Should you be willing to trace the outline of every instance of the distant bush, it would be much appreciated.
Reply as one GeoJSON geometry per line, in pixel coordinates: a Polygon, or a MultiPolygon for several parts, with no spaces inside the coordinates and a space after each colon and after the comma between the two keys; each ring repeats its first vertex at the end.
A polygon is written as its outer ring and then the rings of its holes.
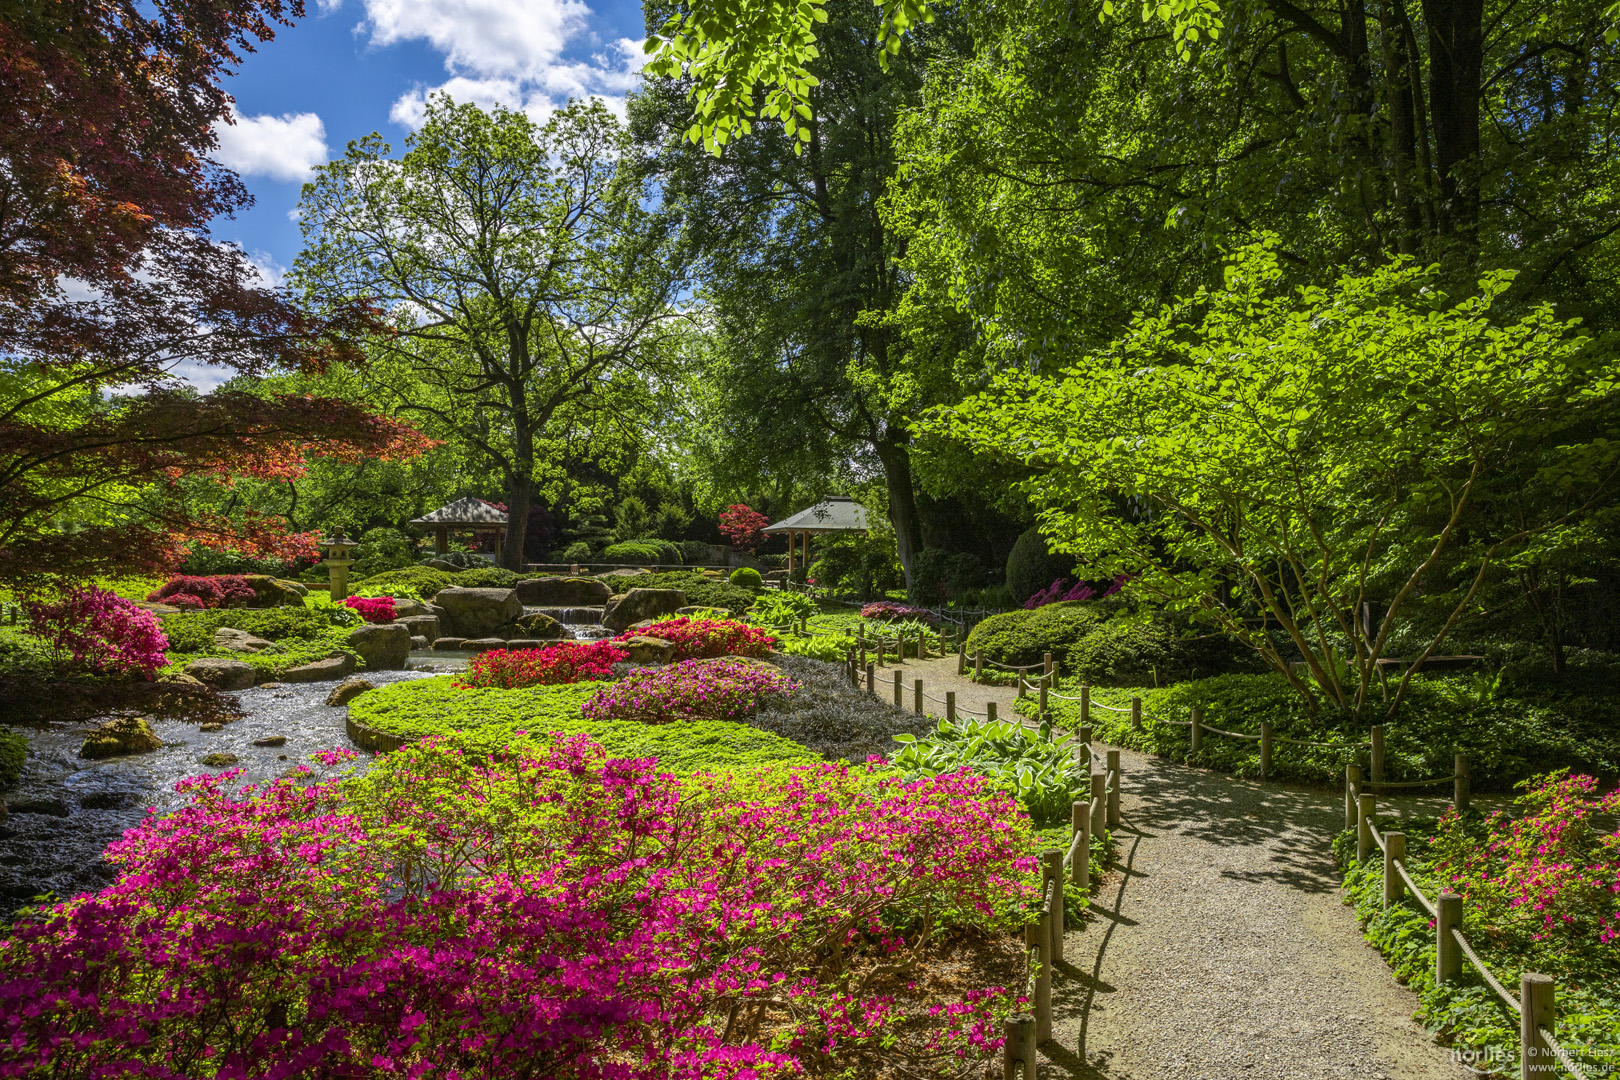
{"type": "Polygon", "coordinates": [[[191,576],[180,575],[175,577],[147,596],[148,601],[162,603],[181,608],[206,609],[248,605],[257,599],[257,594],[244,576],[237,575],[191,576]]]}
{"type": "Polygon", "coordinates": [[[599,561],[611,563],[636,563],[682,565],[681,553],[674,543],[666,540],[642,539],[621,542],[611,545],[602,552],[599,561]]]}
{"type": "Polygon", "coordinates": [[[1017,666],[1040,663],[1047,652],[1057,659],[1066,657],[1073,646],[1104,621],[1106,617],[1105,609],[1096,602],[1049,604],[1036,610],[1017,610],[989,617],[976,625],[967,639],[966,648],[970,657],[983,650],[987,659],[998,663],[1017,666]]]}
{"type": "Polygon", "coordinates": [[[1132,618],[1118,618],[1096,625],[1070,647],[1060,660],[1063,671],[1085,682],[1099,686],[1164,686],[1177,682],[1226,674],[1262,670],[1254,652],[1218,631],[1190,637],[1186,618],[1160,613],[1132,618]]]}
{"type": "Polygon", "coordinates": [[[1119,593],[1129,579],[1127,575],[1120,574],[1111,582],[1099,585],[1065,578],[1054,580],[1049,587],[1030,596],[1022,605],[1026,609],[1033,609],[1058,602],[1106,599],[1119,593]]]}
{"type": "Polygon", "coordinates": [[[507,650],[489,650],[476,655],[457,685],[466,688],[495,688],[514,689],[533,686],[556,685],[596,680],[610,680],[613,675],[613,665],[626,659],[628,653],[610,641],[585,642],[569,641],[537,649],[507,650]]]}
{"type": "Polygon", "coordinates": [[[498,567],[485,566],[460,572],[453,577],[450,585],[460,588],[513,588],[520,576],[512,570],[498,567]]]}
{"type": "Polygon", "coordinates": [[[648,627],[627,631],[614,639],[620,641],[638,635],[648,635],[674,644],[673,660],[716,658],[729,655],[759,658],[768,655],[777,638],[757,628],[729,620],[711,620],[682,616],[677,618],[660,621],[648,627]]]}
{"type": "Polygon", "coordinates": [[[1006,573],[1006,583],[1014,602],[1021,605],[1030,597],[1059,578],[1072,577],[1075,569],[1073,556],[1052,554],[1048,550],[1046,540],[1037,527],[1033,527],[1019,536],[1008,558],[1006,573]]]}
{"type": "Polygon", "coordinates": [[[53,600],[29,600],[23,605],[28,618],[27,633],[41,639],[51,651],[56,666],[101,674],[150,676],[166,663],[167,639],[154,616],[117,595],[92,586],[76,588],[53,600]]]}
{"type": "Polygon", "coordinates": [[[894,621],[917,620],[929,622],[937,622],[936,617],[927,609],[889,601],[880,601],[864,605],[860,610],[861,618],[880,621],[894,621]]]}
{"type": "Polygon", "coordinates": [[[611,577],[606,580],[615,593],[622,594],[633,588],[666,588],[683,590],[689,605],[724,609],[733,616],[739,615],[755,603],[756,593],[735,585],[722,578],[711,578],[694,569],[661,573],[611,577]]]}
{"type": "Polygon", "coordinates": [[[423,566],[414,566],[373,575],[356,583],[355,592],[377,595],[390,595],[413,598],[424,601],[430,600],[439,591],[453,584],[460,575],[423,566]]]}
{"type": "Polygon", "coordinates": [[[764,666],[728,659],[686,660],[666,667],[651,667],[634,670],[621,681],[601,688],[581,708],[586,719],[631,721],[654,724],[691,720],[735,720],[754,713],[762,696],[791,693],[798,684],[786,675],[764,666]]]}
{"type": "Polygon", "coordinates": [[[571,564],[592,561],[592,549],[589,543],[582,541],[576,541],[565,548],[559,561],[571,564]]]}
{"type": "Polygon", "coordinates": [[[740,587],[758,590],[763,588],[763,578],[759,571],[751,567],[743,567],[735,570],[730,574],[729,579],[732,584],[740,587]]]}
{"type": "Polygon", "coordinates": [[[964,552],[953,552],[935,548],[923,548],[913,560],[910,599],[920,604],[935,605],[943,603],[966,590],[982,587],[985,583],[986,571],[978,556],[964,552]]]}
{"type": "Polygon", "coordinates": [[[354,552],[355,564],[350,571],[352,578],[362,578],[386,571],[408,567],[418,562],[414,542],[399,529],[383,527],[369,529],[358,538],[359,546],[354,552]]]}
{"type": "Polygon", "coordinates": [[[709,561],[710,551],[715,546],[699,541],[683,540],[675,542],[684,564],[697,564],[709,561]]]}
{"type": "Polygon", "coordinates": [[[425,556],[419,561],[419,565],[435,561],[444,563],[462,569],[491,566],[490,560],[472,552],[462,551],[455,551],[442,554],[433,554],[425,556]]]}

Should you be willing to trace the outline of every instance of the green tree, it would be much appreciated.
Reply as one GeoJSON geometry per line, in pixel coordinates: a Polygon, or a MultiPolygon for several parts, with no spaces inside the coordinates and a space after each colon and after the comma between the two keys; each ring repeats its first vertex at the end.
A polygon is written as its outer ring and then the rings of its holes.
{"type": "Polygon", "coordinates": [[[1593,418],[1613,415],[1620,365],[1542,305],[1510,323],[1492,316],[1511,274],[1487,274],[1475,295],[1451,305],[1435,287],[1433,270],[1398,265],[1340,278],[1333,288],[1286,291],[1274,243],[1249,249],[1227,266],[1225,284],[1139,318],[1114,346],[1083,357],[1057,378],[1022,372],[1004,375],[991,390],[929,420],[929,425],[985,454],[1009,456],[1037,470],[1024,487],[1056,549],[1071,553],[1094,574],[1135,574],[1135,589],[1164,603],[1195,612],[1249,645],[1310,699],[1312,687],[1346,715],[1365,712],[1392,635],[1421,598],[1445,611],[1385,706],[1397,709],[1409,679],[1475,608],[1479,590],[1497,566],[1613,501],[1620,478],[1620,448],[1593,418]],[[1507,529],[1478,506],[1532,484],[1546,489],[1507,529]]]}
{"type": "Polygon", "coordinates": [[[295,266],[296,279],[317,306],[359,300],[388,312],[394,332],[368,343],[373,357],[392,366],[400,414],[426,416],[478,452],[501,476],[511,519],[502,564],[516,568],[523,562],[527,516],[539,483],[558,479],[547,441],[572,439],[578,425],[612,425],[622,420],[626,397],[636,401],[677,369],[685,316],[676,303],[685,283],[665,216],[651,208],[639,176],[622,166],[628,147],[623,129],[599,102],[571,103],[540,127],[522,113],[457,104],[439,96],[398,159],[376,134],[349,145],[346,156],[323,167],[303,192],[299,210],[306,245],[295,266]]]}

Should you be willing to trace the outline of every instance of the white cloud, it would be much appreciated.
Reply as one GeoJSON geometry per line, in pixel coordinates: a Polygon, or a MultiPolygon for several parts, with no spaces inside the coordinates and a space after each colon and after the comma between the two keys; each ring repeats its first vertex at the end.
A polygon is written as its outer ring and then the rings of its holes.
{"type": "Polygon", "coordinates": [[[285,279],[287,271],[269,252],[257,249],[249,254],[248,259],[263,286],[274,289],[280,287],[285,279]]]}
{"type": "Polygon", "coordinates": [[[329,159],[323,122],[316,113],[298,113],[279,116],[236,116],[234,124],[217,123],[214,128],[220,142],[216,156],[219,162],[245,176],[260,175],[279,180],[296,181],[306,179],[311,169],[329,159]]]}
{"type": "Polygon", "coordinates": [[[420,125],[428,97],[443,91],[457,101],[519,109],[540,121],[568,98],[600,97],[615,113],[624,114],[624,96],[637,84],[643,59],[640,41],[620,38],[587,59],[564,59],[564,54],[575,42],[588,37],[589,7],[579,0],[365,0],[367,19],[359,29],[369,32],[371,45],[384,46],[419,39],[442,53],[449,80],[437,85],[419,85],[401,96],[391,108],[390,119],[410,129],[420,125]]]}

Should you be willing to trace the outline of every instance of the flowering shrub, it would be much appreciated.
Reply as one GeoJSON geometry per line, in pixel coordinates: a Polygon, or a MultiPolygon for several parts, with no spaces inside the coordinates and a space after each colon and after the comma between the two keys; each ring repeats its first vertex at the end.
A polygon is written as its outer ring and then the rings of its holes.
{"type": "Polygon", "coordinates": [[[242,575],[185,576],[181,574],[147,596],[148,601],[164,603],[181,608],[202,609],[231,606],[233,602],[247,603],[256,599],[256,593],[242,575]]]}
{"type": "Polygon", "coordinates": [[[733,546],[745,550],[752,551],[765,541],[764,527],[769,524],[769,519],[764,515],[755,511],[745,504],[731,504],[718,518],[718,528],[733,546]]]}
{"type": "Polygon", "coordinates": [[[582,715],[591,720],[633,720],[646,723],[665,723],[678,720],[715,720],[734,719],[754,712],[762,695],[777,693],[786,694],[798,688],[797,682],[769,668],[735,660],[689,660],[668,666],[635,670],[619,682],[602,689],[583,704],[582,715]]]}
{"type": "Polygon", "coordinates": [[[776,638],[759,629],[735,621],[720,619],[705,619],[683,616],[658,622],[650,627],[626,631],[613,640],[622,641],[637,635],[647,635],[667,641],[674,645],[673,660],[712,658],[731,655],[759,658],[765,657],[776,643],[776,638]]]}
{"type": "Polygon", "coordinates": [[[863,618],[883,621],[918,620],[933,622],[936,618],[928,609],[916,607],[891,601],[880,601],[863,606],[860,613],[863,618]]]}
{"type": "Polygon", "coordinates": [[[1080,601],[1110,597],[1118,593],[1129,579],[1127,575],[1120,574],[1100,593],[1086,583],[1077,581],[1074,585],[1068,587],[1068,578],[1061,578],[1053,581],[1049,587],[1031,595],[1023,605],[1024,610],[1032,610],[1053,603],[1063,601],[1080,601]]]}
{"type": "Polygon", "coordinates": [[[76,588],[54,602],[30,601],[24,605],[29,621],[28,632],[48,642],[57,663],[104,674],[139,674],[147,678],[166,663],[167,640],[154,616],[115,594],[92,586],[76,588]]]}
{"type": "Polygon", "coordinates": [[[582,642],[568,641],[538,649],[506,650],[490,650],[474,656],[464,677],[455,684],[467,689],[489,687],[512,689],[541,685],[554,685],[612,678],[612,665],[625,660],[628,654],[611,641],[582,642]]]}
{"type": "Polygon", "coordinates": [[[437,740],[384,757],[361,779],[339,782],[302,773],[233,796],[230,773],[182,781],[189,805],[130,831],[107,851],[121,876],[106,890],[51,907],[47,918],[19,921],[0,949],[0,1034],[8,1074],[70,1076],[409,1076],[685,1078],[831,1073],[877,1075],[883,1063],[909,1073],[966,1057],[983,1072],[1014,998],[996,985],[951,987],[925,963],[951,946],[943,928],[968,919],[1005,933],[1011,908],[1034,891],[1019,878],[1032,870],[1030,829],[1009,798],[967,773],[914,782],[834,765],[677,781],[645,760],[615,760],[581,737],[536,752],[484,757],[437,740]]]}
{"type": "Polygon", "coordinates": [[[378,624],[392,623],[396,619],[394,599],[392,596],[363,597],[357,596],[348,596],[343,601],[344,606],[356,612],[369,623],[378,624]]]}

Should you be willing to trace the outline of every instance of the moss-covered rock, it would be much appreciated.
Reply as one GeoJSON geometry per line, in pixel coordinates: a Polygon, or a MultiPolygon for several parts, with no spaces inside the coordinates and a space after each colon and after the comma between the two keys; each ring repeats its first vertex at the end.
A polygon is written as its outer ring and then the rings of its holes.
{"type": "Polygon", "coordinates": [[[153,751],[163,745],[145,717],[127,717],[113,720],[100,726],[87,736],[79,752],[79,757],[87,759],[99,759],[153,751]]]}

